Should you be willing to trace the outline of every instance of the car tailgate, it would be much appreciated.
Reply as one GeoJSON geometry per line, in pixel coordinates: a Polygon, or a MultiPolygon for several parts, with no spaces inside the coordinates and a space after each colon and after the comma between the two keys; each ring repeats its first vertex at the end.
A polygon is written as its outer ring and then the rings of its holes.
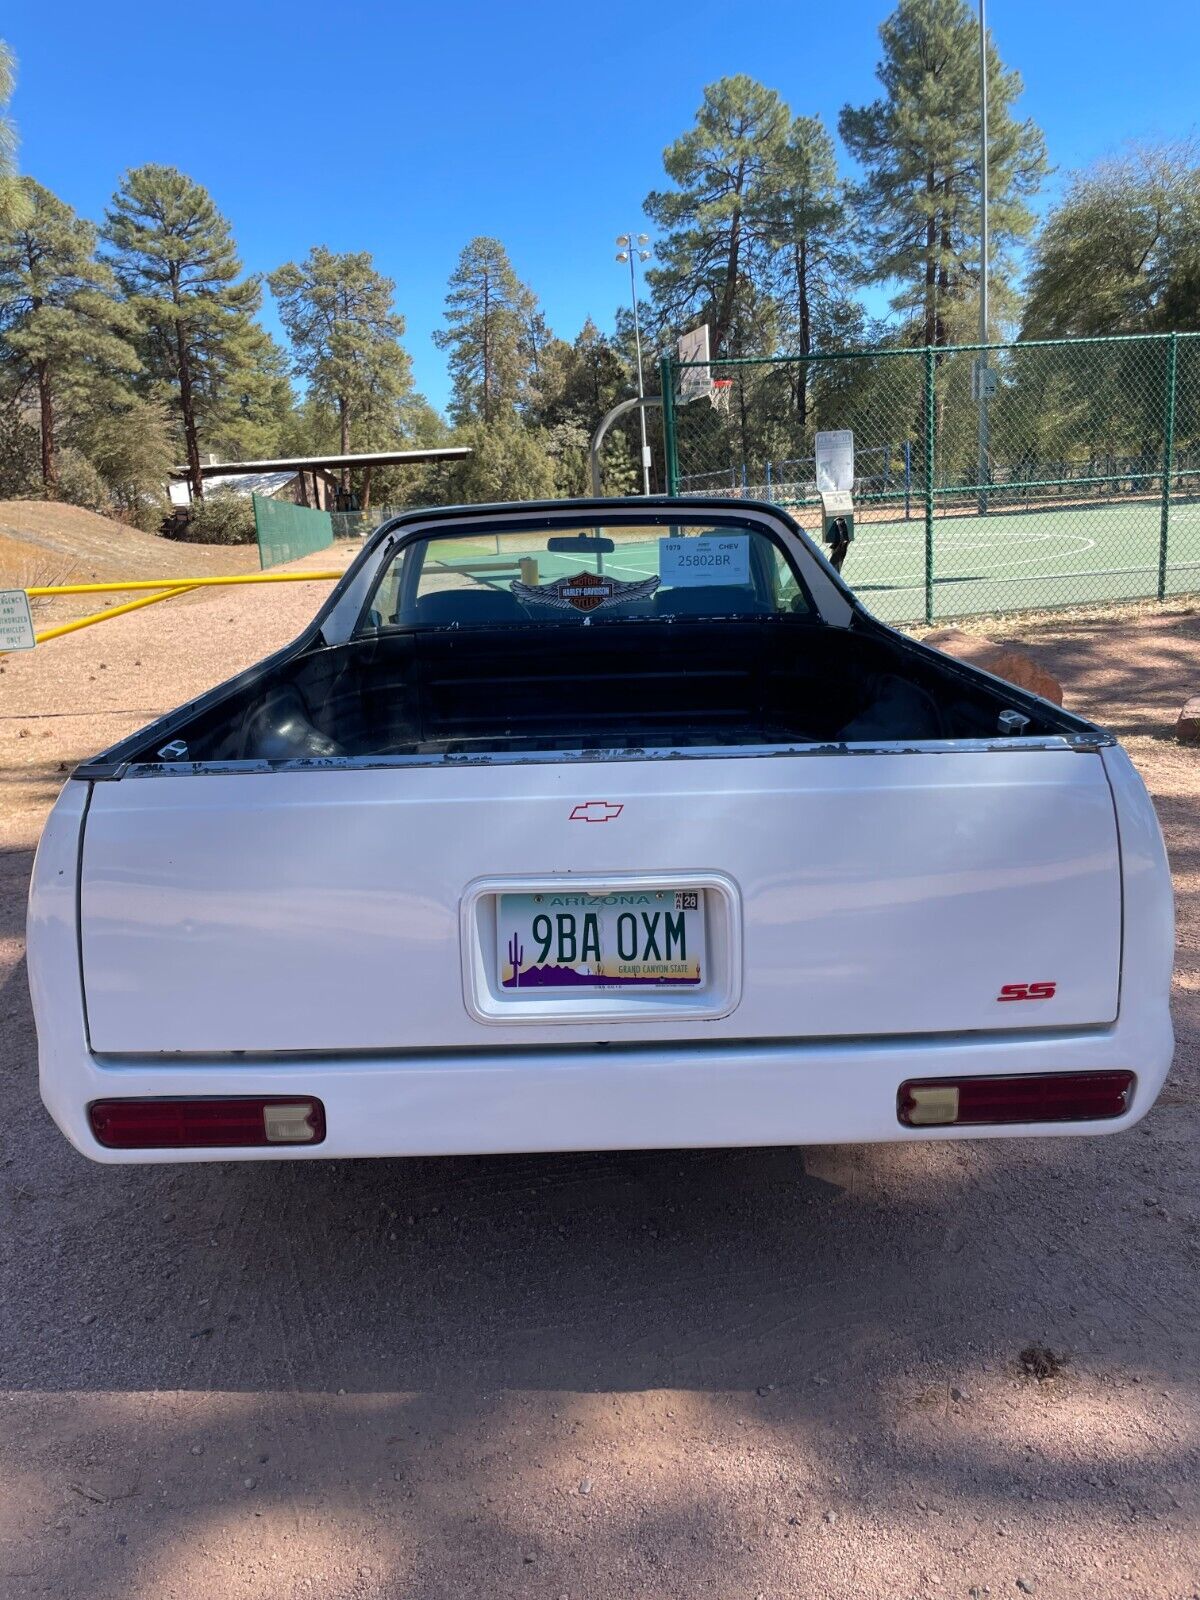
{"type": "Polygon", "coordinates": [[[674,1038],[817,1038],[1053,1028],[1108,1023],[1117,1015],[1121,946],[1120,855],[1112,799],[1098,753],[1014,745],[1006,748],[807,752],[756,757],[490,763],[148,775],[95,784],[85,826],[80,903],[82,963],[91,1047],[101,1053],[329,1052],[674,1038]],[[486,1016],[472,1003],[464,910],[480,880],[603,890],[633,874],[671,886],[726,884],[729,993],[718,1010],[659,1013],[613,1007],[599,1019],[542,1010],[486,1016]]]}

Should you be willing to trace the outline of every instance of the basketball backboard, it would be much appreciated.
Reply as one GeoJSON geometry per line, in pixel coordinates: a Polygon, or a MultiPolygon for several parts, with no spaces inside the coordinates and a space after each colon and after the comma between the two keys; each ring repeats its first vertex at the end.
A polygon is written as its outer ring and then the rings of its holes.
{"type": "Polygon", "coordinates": [[[678,341],[677,352],[680,365],[677,401],[682,405],[698,399],[712,399],[712,375],[710,365],[710,341],[708,324],[703,325],[682,335],[678,341]],[[703,363],[700,365],[687,365],[687,363],[703,363]]]}

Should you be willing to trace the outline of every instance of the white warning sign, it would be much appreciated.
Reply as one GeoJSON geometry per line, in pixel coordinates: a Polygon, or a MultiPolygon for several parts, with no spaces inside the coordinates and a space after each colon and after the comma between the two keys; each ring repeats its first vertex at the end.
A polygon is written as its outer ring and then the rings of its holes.
{"type": "Polygon", "coordinates": [[[35,645],[34,631],[27,593],[22,589],[0,590],[0,652],[32,649],[35,645]]]}
{"type": "Polygon", "coordinates": [[[851,430],[817,432],[814,443],[817,492],[834,491],[853,492],[854,483],[854,436],[851,430]]]}

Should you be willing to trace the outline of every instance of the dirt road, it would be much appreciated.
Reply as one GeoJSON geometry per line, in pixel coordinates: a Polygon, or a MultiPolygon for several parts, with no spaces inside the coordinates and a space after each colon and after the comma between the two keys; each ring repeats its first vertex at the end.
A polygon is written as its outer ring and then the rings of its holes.
{"type": "Polygon", "coordinates": [[[1168,742],[1169,714],[1200,679],[1200,620],[1176,613],[1128,624],[1057,623],[1025,635],[1064,677],[1070,703],[1119,727],[1152,786],[1169,835],[1181,899],[1178,1063],[1160,1105],[1136,1132],[1113,1139],[828,1149],[104,1170],[73,1154],[40,1107],[22,951],[24,887],[40,821],[67,764],[289,636],[315,603],[308,586],[171,602],[0,663],[0,871],[0,1596],[179,1597],[518,1597],[522,1600],[728,1600],[991,1595],[1186,1598],[1200,1593],[1200,1120],[1197,1091],[1200,1026],[1200,758],[1168,742]]]}

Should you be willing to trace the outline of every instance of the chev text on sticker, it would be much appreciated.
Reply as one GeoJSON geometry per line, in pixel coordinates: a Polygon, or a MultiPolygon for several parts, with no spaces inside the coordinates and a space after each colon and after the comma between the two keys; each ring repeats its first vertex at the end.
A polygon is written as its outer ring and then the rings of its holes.
{"type": "Polygon", "coordinates": [[[747,537],[732,537],[700,536],[659,540],[659,568],[663,584],[669,587],[716,585],[744,585],[750,582],[749,554],[750,542],[747,537]]]}

